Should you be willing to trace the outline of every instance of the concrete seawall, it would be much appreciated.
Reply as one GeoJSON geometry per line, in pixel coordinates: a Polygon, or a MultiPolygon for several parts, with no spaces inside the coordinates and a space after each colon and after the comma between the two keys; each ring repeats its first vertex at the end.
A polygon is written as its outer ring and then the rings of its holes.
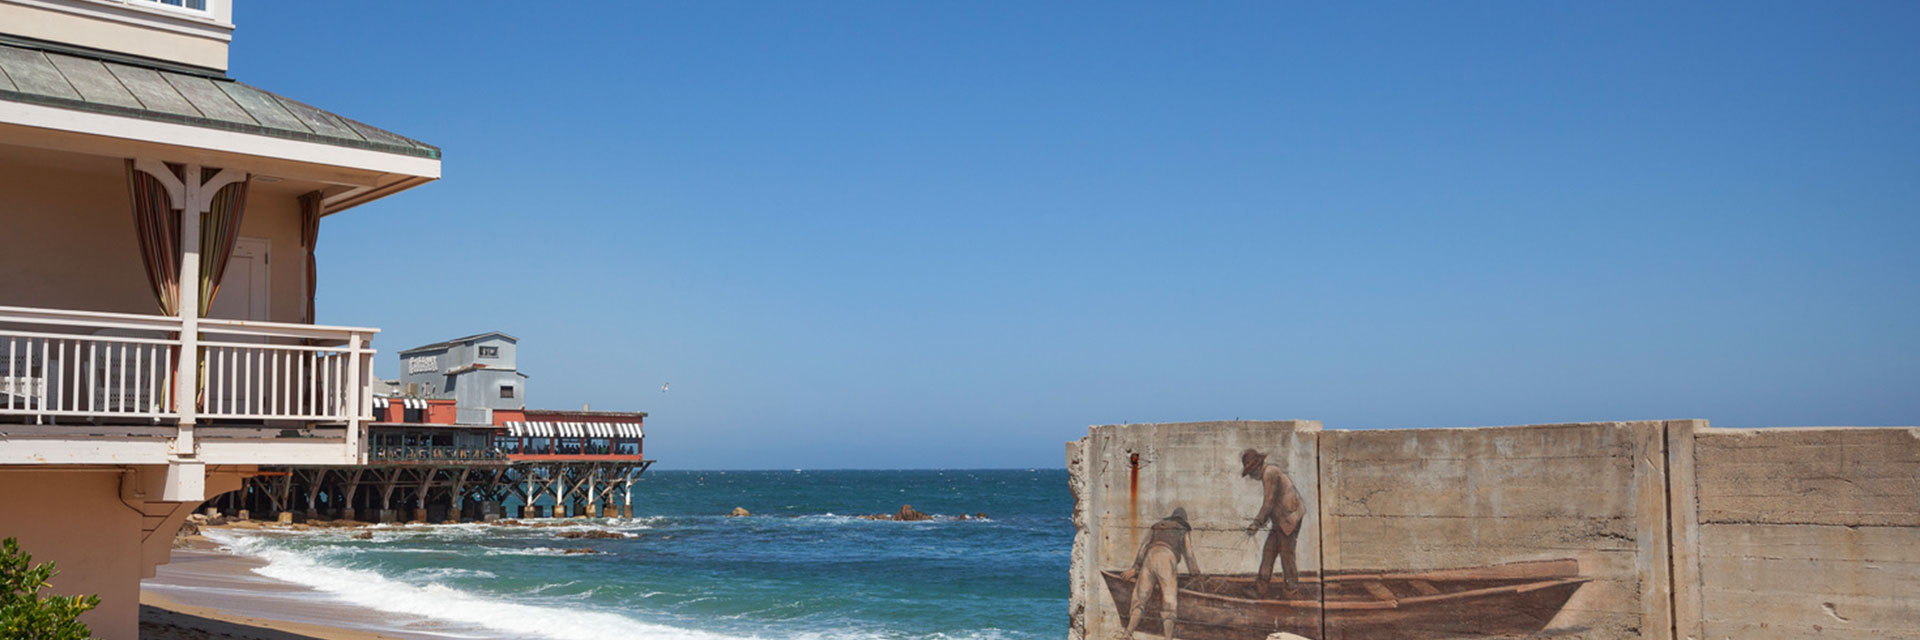
{"type": "Polygon", "coordinates": [[[1174,620],[1176,638],[1264,638],[1276,630],[1313,638],[1422,638],[1542,636],[1582,638],[1920,638],[1920,428],[1711,429],[1703,420],[1676,420],[1446,429],[1327,431],[1310,421],[1102,425],[1067,447],[1076,529],[1071,581],[1071,638],[1124,638],[1127,620],[1139,614],[1138,637],[1160,637],[1162,620],[1174,620]],[[1277,568],[1266,593],[1253,592],[1270,523],[1251,536],[1245,530],[1272,498],[1260,475],[1287,477],[1301,498],[1293,543],[1300,579],[1291,590],[1277,568]],[[1154,586],[1149,549],[1179,535],[1192,555],[1174,560],[1182,576],[1195,564],[1209,580],[1180,579],[1178,602],[1169,610],[1154,586]]]}

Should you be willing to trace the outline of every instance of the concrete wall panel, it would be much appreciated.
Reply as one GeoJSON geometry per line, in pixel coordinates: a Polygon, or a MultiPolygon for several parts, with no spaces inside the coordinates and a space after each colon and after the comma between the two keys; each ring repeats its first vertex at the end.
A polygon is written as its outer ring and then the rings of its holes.
{"type": "MultiPolygon", "coordinates": [[[[1547,602],[1554,610],[1535,612],[1549,620],[1539,632],[1597,638],[1663,637],[1667,634],[1666,529],[1664,434],[1661,423],[1638,422],[1462,429],[1327,431],[1321,436],[1325,565],[1332,571],[1430,571],[1534,561],[1572,561],[1583,581],[1562,604],[1547,602]]],[[[1461,629],[1454,620],[1414,621],[1399,628],[1404,637],[1443,637],[1500,631],[1504,628],[1461,629]]],[[[1328,638],[1360,634],[1330,616],[1328,638]]],[[[1417,596],[1388,585],[1397,597],[1417,596]]]]}
{"type": "Polygon", "coordinates": [[[1703,430],[1696,435],[1693,460],[1697,477],[1698,580],[1699,620],[1687,627],[1703,638],[1857,638],[1920,637],[1920,429],[1876,428],[1817,428],[1813,429],[1703,430]]]}

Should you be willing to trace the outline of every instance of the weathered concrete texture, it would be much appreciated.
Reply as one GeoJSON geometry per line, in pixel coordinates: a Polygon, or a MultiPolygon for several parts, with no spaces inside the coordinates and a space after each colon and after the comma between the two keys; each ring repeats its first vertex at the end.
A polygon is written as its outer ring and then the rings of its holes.
{"type": "Polygon", "coordinates": [[[1086,455],[1087,445],[1085,440],[1066,442],[1066,463],[1069,479],[1069,490],[1074,499],[1074,503],[1071,517],[1075,530],[1071,555],[1069,583],[1069,640],[1085,640],[1087,600],[1090,593],[1087,568],[1091,552],[1087,515],[1088,505],[1087,494],[1086,455]]]}
{"type": "Polygon", "coordinates": [[[1753,430],[1699,430],[1692,450],[1697,503],[1676,507],[1676,524],[1697,529],[1697,554],[1675,553],[1679,576],[1698,576],[1681,582],[1679,601],[1691,602],[1698,616],[1682,605],[1679,629],[1683,638],[1920,638],[1920,428],[1809,428],[1753,430]]]}
{"type": "Polygon", "coordinates": [[[1128,570],[1145,541],[1145,530],[1180,507],[1194,528],[1189,540],[1197,562],[1207,574],[1255,572],[1266,532],[1250,537],[1244,532],[1260,509],[1263,492],[1260,482],[1242,477],[1241,452],[1249,447],[1269,455],[1267,462],[1285,469],[1306,503],[1296,554],[1301,572],[1316,572],[1318,568],[1316,439],[1321,425],[1311,421],[1242,422],[1237,421],[1095,426],[1087,438],[1068,446],[1068,462],[1077,498],[1075,511],[1076,535],[1072,565],[1071,638],[1114,638],[1125,629],[1100,570],[1128,570]]]}
{"type": "MultiPolygon", "coordinates": [[[[1556,614],[1544,632],[1568,637],[1627,638],[1668,634],[1664,425],[1658,422],[1619,422],[1491,428],[1360,431],[1326,431],[1320,436],[1324,564],[1331,570],[1421,571],[1539,560],[1576,559],[1582,577],[1590,578],[1556,614]]],[[[1337,621],[1329,620],[1328,638],[1342,637],[1337,621]]],[[[1439,630],[1407,628],[1408,638],[1439,630]]]]}
{"type": "MultiPolygon", "coordinates": [[[[1249,574],[1259,562],[1259,544],[1242,533],[1259,503],[1260,488],[1239,475],[1238,451],[1251,447],[1268,453],[1287,470],[1307,503],[1298,554],[1303,575],[1325,567],[1334,580],[1316,606],[1327,612],[1317,633],[1289,627],[1315,638],[1458,638],[1480,633],[1529,633],[1570,638],[1920,638],[1920,428],[1711,429],[1701,419],[1480,428],[1321,432],[1316,422],[1221,422],[1098,427],[1066,450],[1075,500],[1071,638],[1120,638],[1120,614],[1099,571],[1128,569],[1142,543],[1142,532],[1177,506],[1188,510],[1199,564],[1210,574],[1249,574]],[[1478,575],[1512,577],[1516,561],[1575,576],[1500,588],[1508,604],[1455,617],[1414,615],[1423,602],[1436,602],[1442,569],[1477,568],[1478,575]],[[1498,632],[1478,629],[1479,621],[1506,616],[1533,621],[1498,632]],[[1570,582],[1579,586],[1552,599],[1540,595],[1570,582]]],[[[1257,616],[1210,637],[1255,638],[1275,624],[1257,616]]],[[[1144,628],[1135,638],[1157,637],[1158,629],[1144,628]]]]}

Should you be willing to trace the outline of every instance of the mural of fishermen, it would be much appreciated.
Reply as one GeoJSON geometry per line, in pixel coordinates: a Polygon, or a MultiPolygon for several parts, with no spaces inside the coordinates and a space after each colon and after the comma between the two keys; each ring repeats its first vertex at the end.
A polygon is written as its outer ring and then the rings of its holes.
{"type": "Polygon", "coordinates": [[[1299,592],[1299,578],[1296,560],[1296,539],[1305,511],[1303,499],[1292,481],[1281,467],[1266,463],[1267,456],[1249,447],[1240,454],[1244,477],[1262,482],[1263,494],[1260,510],[1246,529],[1246,535],[1253,536],[1264,526],[1271,525],[1263,548],[1255,587],[1258,595],[1263,598],[1268,597],[1275,558],[1279,556],[1282,562],[1285,595],[1293,595],[1299,592]]]}
{"type": "Polygon", "coordinates": [[[1134,584],[1126,633],[1129,638],[1143,619],[1146,607],[1157,591],[1161,601],[1160,617],[1162,637],[1170,639],[1175,637],[1178,586],[1175,565],[1183,559],[1189,572],[1196,580],[1203,574],[1188,545],[1191,528],[1184,508],[1176,508],[1171,515],[1153,525],[1131,568],[1120,575],[1126,580],[1137,580],[1134,584]]]}
{"type": "Polygon", "coordinates": [[[1300,571],[1296,554],[1309,509],[1294,478],[1287,473],[1285,451],[1270,465],[1268,453],[1248,447],[1240,453],[1240,479],[1232,478],[1231,459],[1205,494],[1181,494],[1171,515],[1138,532],[1145,536],[1129,567],[1100,571],[1124,631],[1110,626],[1107,632],[1130,640],[1156,632],[1169,640],[1272,640],[1275,636],[1316,640],[1389,640],[1534,636],[1544,630],[1588,579],[1575,558],[1520,559],[1499,564],[1453,567],[1382,567],[1300,571]],[[1243,506],[1250,493],[1249,480],[1259,483],[1261,500],[1242,538],[1235,530],[1246,512],[1221,511],[1215,520],[1200,520],[1197,532],[1186,509],[1197,498],[1243,506]],[[1232,559],[1209,559],[1216,574],[1203,574],[1192,545],[1196,542],[1206,545],[1200,552],[1221,554],[1232,559]],[[1264,528],[1267,535],[1257,553],[1250,543],[1264,528]],[[1276,560],[1283,572],[1279,584],[1273,584],[1276,560]],[[1186,574],[1175,572],[1184,561],[1186,574]]]}

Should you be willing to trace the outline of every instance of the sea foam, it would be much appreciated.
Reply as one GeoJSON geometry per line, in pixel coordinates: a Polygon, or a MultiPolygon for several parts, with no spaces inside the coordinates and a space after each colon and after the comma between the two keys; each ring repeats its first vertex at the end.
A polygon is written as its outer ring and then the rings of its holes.
{"type": "Polygon", "coordinates": [[[296,552],[277,548],[251,536],[210,529],[203,532],[209,538],[237,552],[266,560],[268,564],[253,570],[266,577],[307,586],[357,606],[387,612],[408,614],[502,631],[517,637],[536,637],[557,640],[598,640],[608,638],[676,638],[724,640],[733,636],[643,622],[613,613],[524,604],[480,595],[434,583],[418,586],[397,581],[373,572],[329,566],[296,552]]]}

